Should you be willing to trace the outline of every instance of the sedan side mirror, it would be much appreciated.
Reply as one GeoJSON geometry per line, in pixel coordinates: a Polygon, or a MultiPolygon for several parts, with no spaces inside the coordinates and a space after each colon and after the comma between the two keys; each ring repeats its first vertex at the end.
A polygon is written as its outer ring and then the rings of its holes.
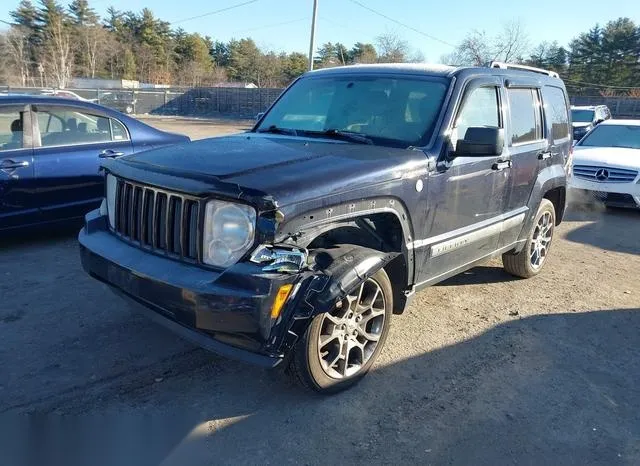
{"type": "Polygon", "coordinates": [[[492,127],[471,127],[467,129],[464,139],[458,141],[454,155],[457,157],[478,157],[498,155],[502,154],[504,145],[504,134],[503,129],[492,127]]]}

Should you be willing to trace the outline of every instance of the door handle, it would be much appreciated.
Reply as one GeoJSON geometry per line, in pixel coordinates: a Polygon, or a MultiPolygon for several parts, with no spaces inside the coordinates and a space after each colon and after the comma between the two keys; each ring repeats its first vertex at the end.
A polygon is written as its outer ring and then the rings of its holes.
{"type": "Polygon", "coordinates": [[[512,165],[511,160],[501,160],[499,161],[498,161],[492,165],[492,169],[496,171],[500,171],[511,167],[512,165]]]}
{"type": "Polygon", "coordinates": [[[538,159],[540,160],[544,160],[548,159],[552,157],[552,155],[551,151],[542,151],[538,153],[538,159]]]}
{"type": "Polygon", "coordinates": [[[6,159],[7,160],[3,160],[0,164],[0,169],[5,170],[14,170],[18,168],[25,168],[29,166],[31,164],[27,161],[17,161],[17,162],[12,160],[6,159]]]}
{"type": "Polygon", "coordinates": [[[124,152],[115,151],[110,149],[107,149],[102,151],[98,154],[99,158],[114,158],[126,155],[124,153],[124,152]]]}

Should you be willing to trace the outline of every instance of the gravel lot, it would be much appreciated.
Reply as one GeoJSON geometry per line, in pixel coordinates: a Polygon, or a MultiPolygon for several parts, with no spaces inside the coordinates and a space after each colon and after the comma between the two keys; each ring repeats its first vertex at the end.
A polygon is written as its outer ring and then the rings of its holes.
{"type": "MultiPolygon", "coordinates": [[[[303,391],[278,372],[269,372],[212,355],[187,343],[127,309],[106,287],[87,277],[80,267],[74,228],[55,232],[43,231],[0,240],[0,464],[21,464],[27,451],[32,459],[34,438],[26,438],[13,415],[22,413],[82,415],[61,430],[56,426],[58,455],[80,456],[79,464],[351,464],[640,464],[640,212],[572,210],[557,232],[551,256],[542,275],[530,280],[517,280],[504,273],[498,260],[419,293],[407,313],[394,318],[386,348],[371,374],[356,389],[327,399],[303,391]]],[[[248,124],[152,119],[151,124],[199,137],[237,131],[248,124]]],[[[51,430],[52,416],[40,418],[51,430]]]]}

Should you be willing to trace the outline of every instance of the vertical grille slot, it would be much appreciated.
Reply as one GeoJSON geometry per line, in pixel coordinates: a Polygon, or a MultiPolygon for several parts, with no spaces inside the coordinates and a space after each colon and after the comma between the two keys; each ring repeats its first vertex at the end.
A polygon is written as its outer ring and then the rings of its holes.
{"type": "Polygon", "coordinates": [[[198,245],[199,209],[200,205],[198,199],[180,194],[145,186],[119,179],[116,188],[115,232],[119,234],[123,239],[133,242],[143,248],[149,248],[157,252],[174,256],[190,261],[198,261],[198,245]]]}
{"type": "Polygon", "coordinates": [[[156,218],[156,232],[157,236],[156,241],[156,246],[158,249],[165,250],[167,249],[167,200],[167,195],[159,191],[156,195],[156,207],[157,211],[156,218]]]}

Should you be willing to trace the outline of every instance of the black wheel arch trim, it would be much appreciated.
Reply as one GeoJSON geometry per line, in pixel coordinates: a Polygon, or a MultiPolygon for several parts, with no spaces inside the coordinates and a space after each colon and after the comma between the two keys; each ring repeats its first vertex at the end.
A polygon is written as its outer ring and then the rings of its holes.
{"type": "MultiPolygon", "coordinates": [[[[528,205],[530,214],[524,223],[523,228],[518,239],[520,245],[515,252],[519,252],[524,246],[523,240],[526,240],[531,229],[538,211],[539,206],[546,194],[552,190],[559,188],[566,188],[566,173],[563,166],[555,163],[544,168],[539,172],[529,199],[528,205]]],[[[566,195],[560,210],[556,213],[556,225],[561,222],[565,211],[566,203],[566,195]]]]}

